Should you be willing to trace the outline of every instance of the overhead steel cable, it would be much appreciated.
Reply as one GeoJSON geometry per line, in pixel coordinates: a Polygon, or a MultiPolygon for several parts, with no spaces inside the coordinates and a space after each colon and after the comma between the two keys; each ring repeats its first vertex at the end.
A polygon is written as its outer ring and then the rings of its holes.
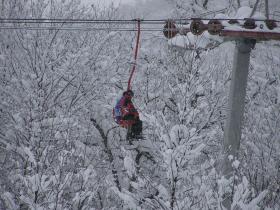
{"type": "MultiPolygon", "coordinates": [[[[13,24],[114,24],[125,25],[136,24],[132,22],[100,22],[71,22],[55,21],[51,22],[41,21],[9,21],[1,22],[0,20],[0,23],[8,24],[6,23],[13,24]]],[[[145,26],[145,24],[149,25],[154,24],[163,24],[166,22],[146,22],[148,23],[143,23],[145,26]]]]}
{"type": "MultiPolygon", "coordinates": [[[[57,20],[53,21],[35,20],[24,20],[20,21],[16,20],[0,20],[0,23],[12,23],[25,24],[23,23],[30,24],[41,24],[39,23],[47,24],[54,24],[58,23],[69,24],[135,24],[135,22],[131,21],[124,21],[120,22],[116,21],[63,21],[57,20]]],[[[151,21],[147,22],[143,22],[143,24],[163,24],[166,22],[164,21],[151,21]]]]}
{"type": "MultiPolygon", "coordinates": [[[[138,19],[122,19],[124,20],[118,19],[88,19],[70,19],[50,18],[0,18],[0,23],[51,23],[49,24],[56,23],[80,23],[78,24],[86,23],[103,24],[107,23],[118,24],[136,24],[137,20],[138,19]]],[[[191,21],[195,19],[206,20],[218,20],[222,21],[231,20],[237,20],[241,21],[243,20],[252,19],[256,21],[265,21],[265,19],[244,18],[243,19],[237,18],[201,18],[195,17],[197,18],[190,18],[170,19],[141,19],[141,24],[162,24],[166,22],[171,20],[177,23],[180,23],[184,21],[191,21]]],[[[276,22],[280,22],[280,20],[273,20],[276,22]]]]}
{"type": "MultiPolygon", "coordinates": [[[[109,23],[128,24],[136,24],[137,22],[137,20],[131,19],[125,19],[121,20],[117,19],[74,19],[62,19],[56,18],[58,19],[38,18],[40,19],[32,18],[0,18],[0,22],[4,23],[8,22],[23,23],[47,23],[109,23]]],[[[143,20],[145,19],[139,21],[141,21],[141,24],[148,24],[163,23],[167,20],[166,19],[158,20],[143,20]]]]}
{"type": "MultiPolygon", "coordinates": [[[[92,19],[72,18],[0,18],[0,21],[53,21],[72,22],[120,22],[127,22],[136,23],[139,19],[133,18],[135,19],[92,19]]],[[[170,18],[167,19],[140,19],[141,23],[141,24],[151,22],[164,22],[168,20],[170,20],[170,18]]],[[[222,9],[214,11],[207,11],[209,12],[199,14],[198,16],[201,17],[211,14],[215,14],[221,12],[223,12],[227,10],[227,8],[223,8],[225,9],[222,9]]],[[[171,18],[173,21],[192,20],[191,16],[187,18],[171,18]]]]}
{"type": "MultiPolygon", "coordinates": [[[[142,31],[159,31],[168,30],[168,32],[172,32],[172,27],[164,27],[164,29],[156,27],[159,25],[167,24],[168,21],[179,26],[178,29],[184,30],[184,27],[195,21],[203,25],[208,24],[204,21],[228,21],[231,25],[230,21],[234,20],[240,22],[237,24],[243,24],[243,21],[251,20],[254,21],[266,21],[277,26],[274,22],[280,22],[279,20],[272,20],[254,19],[246,18],[242,19],[226,18],[215,19],[205,18],[196,18],[174,19],[146,19],[148,20],[140,19],[122,19],[124,20],[116,19],[107,20],[105,19],[72,19],[38,18],[0,18],[0,29],[5,30],[15,30],[19,29],[28,30],[70,30],[93,31],[136,31],[136,27],[131,28],[135,24],[140,21],[142,25],[146,25],[142,27],[142,31]],[[151,27],[147,27],[147,23],[149,26],[151,27]]],[[[176,32],[175,28],[173,32],[176,32]]]]}
{"type": "MultiPolygon", "coordinates": [[[[21,29],[28,30],[72,30],[91,31],[137,31],[137,29],[133,28],[113,28],[115,27],[110,28],[106,28],[102,27],[98,28],[86,27],[56,27],[58,26],[51,27],[53,26],[45,27],[37,27],[19,26],[0,26],[0,31],[1,29],[12,30],[23,30],[21,29]]],[[[144,28],[140,30],[143,31],[157,31],[161,32],[163,31],[162,28],[144,28]]]]}
{"type": "MultiPolygon", "coordinates": [[[[101,22],[108,21],[121,22],[125,21],[126,22],[130,21],[136,23],[137,23],[138,19],[73,19],[69,18],[65,19],[61,18],[0,18],[0,21],[5,20],[16,20],[20,21],[25,20],[33,20],[50,21],[56,21],[54,20],[61,21],[97,21],[101,22]]],[[[160,21],[164,21],[167,19],[140,19],[141,22],[160,21]]]]}

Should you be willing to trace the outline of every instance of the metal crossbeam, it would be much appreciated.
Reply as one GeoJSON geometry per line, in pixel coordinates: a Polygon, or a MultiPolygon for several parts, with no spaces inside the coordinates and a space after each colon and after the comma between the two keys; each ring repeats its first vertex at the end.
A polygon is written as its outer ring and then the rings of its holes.
{"type": "Polygon", "coordinates": [[[270,32],[252,31],[238,31],[226,30],[222,30],[219,34],[219,36],[225,37],[229,37],[233,39],[243,38],[259,40],[259,41],[274,40],[280,40],[280,32],[270,32]]]}
{"type": "Polygon", "coordinates": [[[226,27],[223,23],[224,19],[206,19],[208,20],[201,19],[193,19],[187,26],[177,27],[175,22],[171,20],[167,21],[164,27],[163,32],[165,36],[169,39],[174,37],[178,34],[182,35],[186,35],[190,32],[195,35],[200,35],[207,30],[211,35],[217,35],[226,38],[224,41],[230,40],[228,38],[237,39],[239,38],[254,39],[258,41],[275,40],[280,40],[280,27],[278,21],[274,20],[258,20],[247,18],[242,20],[234,19],[227,20],[227,24],[226,27]],[[264,22],[260,24],[258,29],[256,22],[262,22],[260,21],[264,22]],[[228,24],[231,26],[238,26],[236,27],[228,27],[228,24]],[[206,20],[208,23],[204,23],[206,20]]]}

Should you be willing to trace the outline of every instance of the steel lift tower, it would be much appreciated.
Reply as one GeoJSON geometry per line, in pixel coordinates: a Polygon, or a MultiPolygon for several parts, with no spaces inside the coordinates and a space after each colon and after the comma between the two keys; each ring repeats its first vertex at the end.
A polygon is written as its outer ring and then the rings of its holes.
{"type": "MultiPolygon", "coordinates": [[[[188,32],[198,36],[207,30],[209,34],[222,37],[224,41],[235,41],[235,47],[231,83],[229,95],[228,110],[224,133],[224,154],[223,161],[221,164],[221,175],[232,182],[234,175],[233,161],[237,159],[240,146],[241,133],[244,110],[246,92],[248,72],[250,60],[250,54],[256,43],[261,41],[280,40],[280,27],[278,21],[268,19],[262,20],[250,18],[242,19],[200,19],[196,18],[191,20],[182,27],[177,27],[176,21],[170,20],[166,22],[163,31],[164,35],[169,39],[174,37],[178,34],[183,35],[187,35],[188,32]]],[[[223,205],[226,210],[231,208],[232,199],[230,194],[225,193],[223,205]]]]}

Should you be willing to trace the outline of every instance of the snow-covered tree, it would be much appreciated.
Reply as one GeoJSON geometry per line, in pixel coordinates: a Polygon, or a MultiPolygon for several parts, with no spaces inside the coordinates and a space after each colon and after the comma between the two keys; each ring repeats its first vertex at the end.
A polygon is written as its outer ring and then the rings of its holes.
{"type": "MultiPolygon", "coordinates": [[[[126,88],[132,61],[135,38],[134,32],[126,32],[62,30],[0,30],[0,98],[0,209],[179,209],[222,209],[223,195],[228,191],[232,199],[232,208],[241,209],[279,209],[279,115],[279,91],[279,46],[278,42],[258,43],[252,53],[246,100],[245,117],[239,159],[234,161],[235,176],[230,189],[227,182],[219,177],[219,167],[222,151],[224,122],[227,110],[227,100],[231,74],[234,43],[226,43],[208,51],[190,51],[170,47],[161,33],[142,33],[140,53],[132,85],[135,95],[133,100],[143,122],[143,140],[131,141],[126,138],[126,129],[118,127],[112,119],[112,109],[118,99],[126,88]]],[[[104,8],[93,5],[86,7],[77,0],[62,0],[18,1],[14,0],[0,2],[0,18],[52,18],[119,19],[124,17],[115,7],[104,8]]],[[[148,1],[137,3],[139,10],[135,11],[142,17],[141,13],[154,17],[153,10],[159,10],[161,6],[172,7],[166,12],[174,17],[185,18],[224,8],[223,13],[232,14],[241,6],[252,6],[257,2],[244,0],[228,1],[219,0],[211,1],[203,0],[191,1],[169,0],[163,5],[158,1],[148,1]],[[148,10],[140,11],[149,5],[148,10]]],[[[275,6],[271,11],[277,11],[277,0],[269,2],[275,6]]],[[[256,10],[264,12],[264,4],[259,4],[256,10]]],[[[54,28],[62,24],[53,23],[54,28]]],[[[126,15],[134,15],[127,10],[126,15]]],[[[209,14],[205,17],[212,17],[214,13],[209,14]]]]}

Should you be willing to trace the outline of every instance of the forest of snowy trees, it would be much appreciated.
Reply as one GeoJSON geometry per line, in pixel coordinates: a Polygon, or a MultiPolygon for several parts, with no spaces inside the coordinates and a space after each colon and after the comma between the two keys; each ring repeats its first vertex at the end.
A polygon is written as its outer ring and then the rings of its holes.
{"type": "MultiPolygon", "coordinates": [[[[132,85],[135,95],[133,100],[143,122],[143,139],[133,143],[133,148],[126,139],[126,129],[118,127],[112,117],[112,109],[126,87],[132,60],[132,54],[135,40],[135,32],[112,32],[108,30],[93,31],[69,30],[27,30],[23,29],[11,30],[0,29],[0,210],[85,210],[154,209],[171,210],[223,209],[224,196],[229,194],[232,199],[232,209],[241,210],[280,210],[280,42],[274,41],[257,43],[251,54],[244,118],[239,156],[234,165],[235,170],[234,185],[227,185],[225,179],[220,175],[219,166],[222,159],[224,125],[226,117],[234,48],[235,42],[226,42],[211,50],[203,51],[195,51],[178,49],[169,45],[162,32],[142,32],[137,70],[132,85]]],[[[103,7],[99,4],[85,4],[78,0],[1,0],[0,5],[0,18],[121,19],[143,17],[156,17],[156,11],[160,9],[161,2],[171,7],[167,14],[172,18],[197,17],[203,13],[226,8],[224,14],[233,15],[240,6],[254,6],[256,0],[151,0],[136,3],[140,10],[128,6],[124,9],[113,7],[103,7]]],[[[279,0],[270,0],[269,5],[271,15],[280,8],[279,0]]],[[[264,1],[261,0],[257,8],[259,12],[264,12],[264,1]]]]}

